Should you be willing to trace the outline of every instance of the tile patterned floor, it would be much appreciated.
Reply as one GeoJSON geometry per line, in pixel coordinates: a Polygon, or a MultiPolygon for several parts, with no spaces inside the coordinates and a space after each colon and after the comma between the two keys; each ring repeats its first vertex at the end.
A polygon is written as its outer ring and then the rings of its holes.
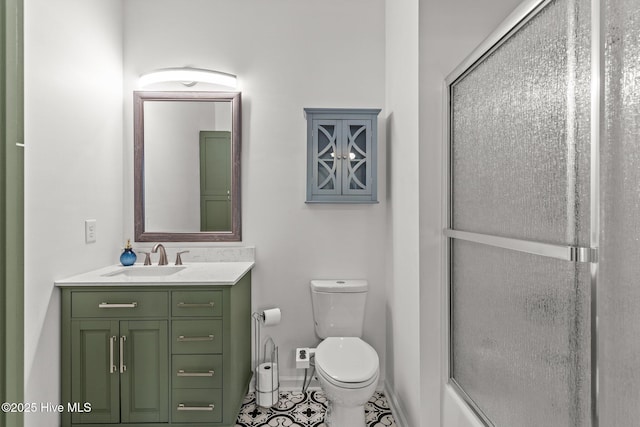
{"type": "MultiPolygon", "coordinates": [[[[255,393],[250,393],[246,396],[236,423],[236,427],[325,427],[324,419],[327,403],[326,399],[322,391],[309,391],[305,393],[299,392],[281,392],[278,404],[272,408],[263,408],[256,406],[255,393]]],[[[395,427],[395,423],[385,396],[381,392],[376,392],[365,406],[365,418],[367,427],[385,427],[390,426],[395,427]]]]}

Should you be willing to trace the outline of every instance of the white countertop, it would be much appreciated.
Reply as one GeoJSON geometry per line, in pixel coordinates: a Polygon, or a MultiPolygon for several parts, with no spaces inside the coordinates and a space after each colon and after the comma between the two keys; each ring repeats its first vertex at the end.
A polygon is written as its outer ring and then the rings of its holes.
{"type": "Polygon", "coordinates": [[[255,262],[243,261],[241,262],[200,262],[186,263],[182,266],[175,266],[171,264],[166,266],[145,266],[139,263],[126,268],[121,265],[113,265],[55,281],[55,286],[60,287],[87,286],[129,286],[210,285],[234,285],[254,266],[255,262]]]}

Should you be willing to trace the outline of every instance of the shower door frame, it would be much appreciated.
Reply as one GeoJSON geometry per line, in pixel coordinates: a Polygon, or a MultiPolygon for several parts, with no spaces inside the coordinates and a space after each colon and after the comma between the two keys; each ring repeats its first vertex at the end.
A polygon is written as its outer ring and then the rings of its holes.
{"type": "Polygon", "coordinates": [[[515,33],[554,0],[525,0],[470,54],[445,78],[444,87],[443,171],[442,254],[442,289],[443,315],[442,319],[443,355],[442,360],[443,384],[440,395],[445,393],[446,386],[450,386],[476,416],[477,420],[488,426],[494,425],[452,376],[453,356],[451,335],[452,313],[451,285],[452,249],[451,240],[456,239],[565,260],[571,262],[588,262],[590,266],[590,337],[591,427],[598,427],[599,372],[598,367],[598,322],[597,299],[598,254],[600,226],[600,142],[603,138],[604,98],[604,33],[603,26],[604,0],[591,0],[590,75],[591,82],[590,97],[590,220],[589,247],[565,246],[452,230],[452,185],[453,177],[452,164],[451,117],[452,111],[451,88],[456,81],[473,70],[486,57],[496,50],[515,33]]]}

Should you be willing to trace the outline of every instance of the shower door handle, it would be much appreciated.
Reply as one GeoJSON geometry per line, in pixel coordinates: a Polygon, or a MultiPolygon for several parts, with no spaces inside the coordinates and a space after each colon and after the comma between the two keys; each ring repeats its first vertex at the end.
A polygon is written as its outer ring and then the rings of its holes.
{"type": "Polygon", "coordinates": [[[537,255],[560,259],[565,261],[586,263],[597,262],[598,254],[596,248],[574,246],[553,244],[535,241],[524,240],[471,232],[455,230],[446,228],[443,232],[445,236],[450,238],[473,242],[496,247],[537,255]]]}

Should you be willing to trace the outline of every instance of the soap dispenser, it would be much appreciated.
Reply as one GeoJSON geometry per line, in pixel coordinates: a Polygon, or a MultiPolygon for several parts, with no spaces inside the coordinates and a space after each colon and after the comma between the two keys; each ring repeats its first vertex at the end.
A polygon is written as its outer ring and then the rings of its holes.
{"type": "Polygon", "coordinates": [[[137,258],[137,257],[131,246],[129,238],[125,247],[120,257],[120,261],[123,266],[130,266],[134,264],[137,258]]]}

